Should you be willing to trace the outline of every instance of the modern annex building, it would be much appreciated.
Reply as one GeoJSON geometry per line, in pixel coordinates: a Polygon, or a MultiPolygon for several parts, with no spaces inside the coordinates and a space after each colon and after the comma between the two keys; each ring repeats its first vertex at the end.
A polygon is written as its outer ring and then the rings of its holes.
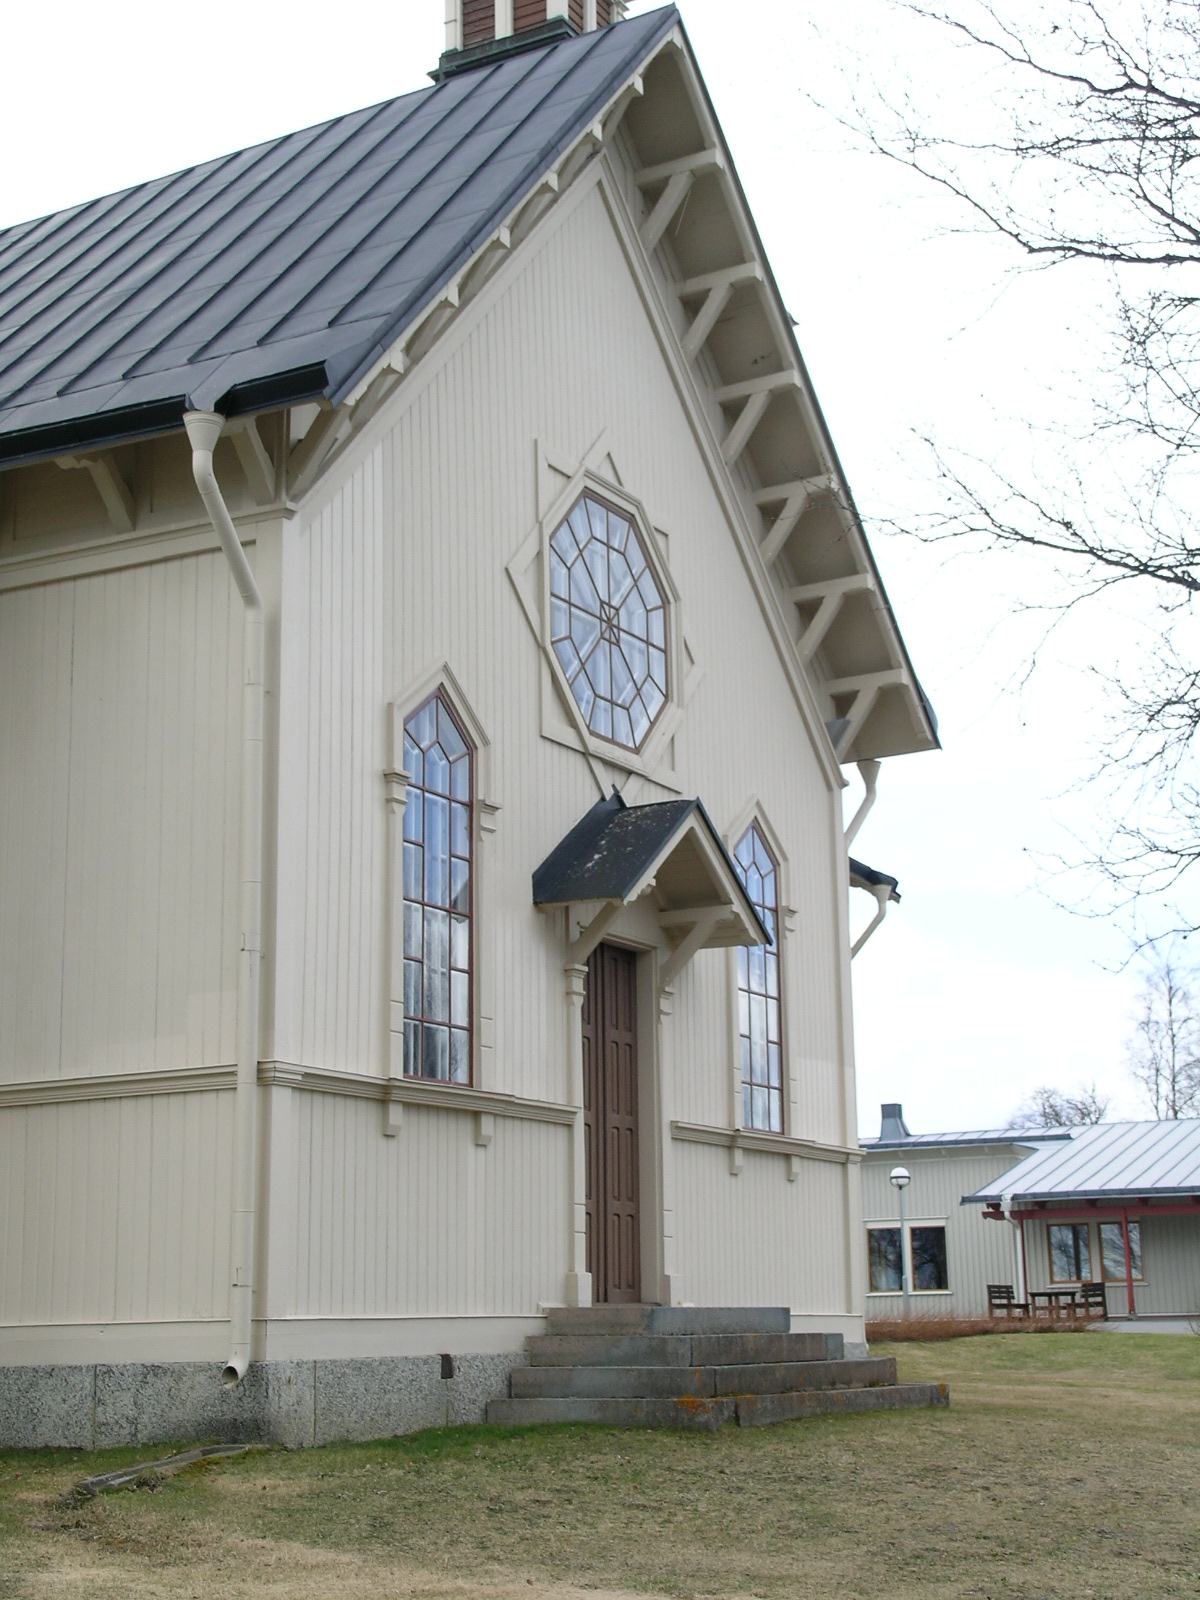
{"type": "Polygon", "coordinates": [[[871,799],[879,758],[935,747],[936,736],[676,10],[619,22],[601,0],[544,8],[463,1],[434,84],[389,102],[0,234],[0,1428],[11,1442],[104,1442],[238,1428],[302,1440],[478,1416],[551,1308],[609,1302],[789,1308],[792,1327],[863,1341],[864,1274],[850,999],[851,881],[887,909],[895,881],[848,861],[842,767],[860,761],[871,799]]]}
{"type": "Polygon", "coordinates": [[[1010,1128],[919,1134],[909,1131],[900,1103],[883,1104],[879,1136],[861,1139],[868,1321],[888,1321],[904,1316],[904,1276],[910,1288],[908,1314],[915,1317],[972,1318],[989,1315],[988,1284],[1015,1285],[1018,1299],[1024,1278],[1018,1224],[1001,1228],[991,1225],[979,1207],[963,1201],[975,1188],[994,1187],[1001,1175],[1029,1156],[1071,1139],[1068,1130],[1017,1132],[1010,1128]],[[902,1224],[898,1191],[889,1174],[900,1165],[909,1173],[902,1224]]]}
{"type": "Polygon", "coordinates": [[[1200,1326],[1200,1119],[1102,1124],[1076,1129],[1068,1141],[1043,1147],[964,1197],[964,1210],[974,1211],[987,1223],[1011,1223],[1019,1239],[1017,1295],[1070,1289],[1086,1282],[1103,1282],[1109,1314],[1122,1317],[1181,1318],[1181,1327],[1200,1326]]]}

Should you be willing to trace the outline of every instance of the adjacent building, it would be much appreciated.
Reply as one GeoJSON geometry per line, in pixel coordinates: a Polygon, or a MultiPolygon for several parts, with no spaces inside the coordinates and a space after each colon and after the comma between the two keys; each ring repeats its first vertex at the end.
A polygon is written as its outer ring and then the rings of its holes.
{"type": "Polygon", "coordinates": [[[964,1211],[1018,1243],[1018,1281],[1034,1292],[1076,1288],[1082,1283],[1103,1281],[1110,1316],[1179,1317],[1183,1326],[1200,1326],[1200,1120],[1103,1123],[1075,1130],[1069,1140],[1045,1146],[964,1197],[964,1211]]]}
{"type": "Polygon", "coordinates": [[[963,1205],[963,1197],[996,1181],[1015,1164],[1041,1149],[1053,1149],[1070,1137],[1067,1132],[1031,1135],[1000,1129],[932,1134],[910,1134],[899,1103],[882,1105],[880,1136],[861,1140],[867,1320],[894,1320],[904,1315],[903,1272],[908,1272],[910,1317],[974,1318],[988,1315],[988,1284],[1022,1284],[1018,1226],[995,1227],[976,1206],[963,1205]],[[911,1175],[904,1193],[904,1221],[901,1227],[900,1193],[889,1176],[899,1166],[911,1175]]]}

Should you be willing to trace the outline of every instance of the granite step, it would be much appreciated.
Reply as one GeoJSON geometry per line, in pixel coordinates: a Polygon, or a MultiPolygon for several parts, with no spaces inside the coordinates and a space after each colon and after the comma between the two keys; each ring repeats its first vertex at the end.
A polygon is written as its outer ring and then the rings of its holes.
{"type": "Polygon", "coordinates": [[[788,1307],[690,1307],[613,1304],[587,1307],[549,1309],[546,1314],[548,1334],[563,1336],[642,1334],[677,1336],[783,1334],[791,1330],[791,1313],[788,1307]]]}
{"type": "Polygon", "coordinates": [[[513,1398],[619,1398],[716,1397],[892,1384],[896,1381],[895,1361],[891,1357],[851,1360],[690,1366],[540,1365],[513,1369],[510,1390],[513,1398]]]}
{"type": "Polygon", "coordinates": [[[529,1337],[527,1344],[530,1360],[534,1366],[612,1366],[631,1367],[741,1365],[761,1362],[840,1360],[845,1352],[841,1334],[809,1333],[677,1335],[632,1332],[570,1335],[552,1333],[529,1337]]]}
{"type": "Polygon", "coordinates": [[[565,1423],[633,1427],[673,1427],[714,1430],[730,1421],[743,1426],[756,1426],[815,1415],[944,1406],[950,1402],[946,1384],[910,1383],[861,1388],[815,1389],[796,1393],[718,1397],[531,1397],[491,1400],[486,1410],[489,1424],[514,1427],[565,1423]]]}

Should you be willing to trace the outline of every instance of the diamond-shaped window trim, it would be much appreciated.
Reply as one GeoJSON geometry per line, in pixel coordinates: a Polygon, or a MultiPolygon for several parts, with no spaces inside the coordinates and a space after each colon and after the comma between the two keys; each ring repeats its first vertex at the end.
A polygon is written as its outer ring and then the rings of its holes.
{"type": "Polygon", "coordinates": [[[633,750],[640,750],[667,702],[666,602],[646,555],[642,539],[631,519],[590,492],[584,492],[550,538],[551,644],[583,719],[593,735],[633,750]]]}

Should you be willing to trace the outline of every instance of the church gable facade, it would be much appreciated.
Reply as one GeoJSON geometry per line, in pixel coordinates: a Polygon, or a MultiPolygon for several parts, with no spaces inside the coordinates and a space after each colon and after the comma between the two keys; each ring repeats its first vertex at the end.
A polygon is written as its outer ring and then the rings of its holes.
{"type": "MultiPolygon", "coordinates": [[[[556,1307],[787,1307],[791,1328],[861,1344],[865,1290],[850,1005],[850,884],[894,900],[895,882],[847,860],[842,764],[860,761],[872,794],[879,759],[937,741],[677,16],[671,8],[631,23],[598,15],[537,21],[529,40],[452,37],[436,86],[341,130],[358,140],[424,118],[446,147],[455,119],[528,100],[527,124],[565,83],[561,122],[531,130],[525,175],[456,222],[463,248],[419,304],[351,348],[344,305],[290,322],[273,374],[236,349],[189,381],[176,415],[135,431],[129,407],[159,405],[140,357],[79,416],[28,377],[41,349],[0,378],[0,677],[0,891],[7,906],[0,971],[0,1373],[60,1397],[111,1369],[166,1363],[137,1428],[191,1431],[210,1418],[287,1439],[295,1394],[354,1369],[377,1401],[328,1423],[334,1437],[479,1416],[556,1307]]],[[[393,258],[426,255],[436,209],[394,224],[393,258]]],[[[397,181],[396,218],[435,180],[429,164],[397,181]]],[[[376,309],[370,271],[355,288],[354,315],[376,309]]],[[[208,352],[185,321],[172,349],[208,352]]],[[[353,234],[358,201],[329,221],[353,234]]],[[[425,148],[414,132],[396,168],[425,148]]]]}

